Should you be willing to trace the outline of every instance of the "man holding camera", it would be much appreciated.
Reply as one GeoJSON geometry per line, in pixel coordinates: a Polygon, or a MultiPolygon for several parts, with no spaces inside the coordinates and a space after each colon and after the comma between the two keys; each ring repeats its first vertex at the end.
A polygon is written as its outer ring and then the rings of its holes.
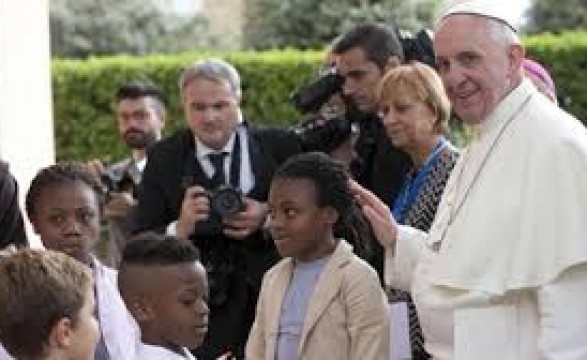
{"type": "Polygon", "coordinates": [[[116,266],[132,227],[132,212],[136,206],[136,191],[142,177],[142,173],[147,161],[146,153],[148,148],[160,139],[166,116],[165,99],[160,89],[151,83],[146,81],[134,80],[119,87],[115,95],[116,107],[116,118],[119,135],[131,152],[131,156],[109,166],[105,166],[102,160],[95,159],[88,162],[88,168],[101,182],[107,192],[106,200],[104,208],[104,218],[108,221],[109,239],[109,260],[116,266]]]}
{"type": "Polygon", "coordinates": [[[353,28],[335,40],[331,48],[331,52],[336,58],[338,74],[344,79],[341,90],[343,97],[355,111],[350,113],[353,120],[358,123],[360,128],[356,148],[359,162],[354,168],[354,175],[358,182],[371,190],[386,203],[391,204],[410,166],[410,160],[405,154],[393,146],[385,133],[381,119],[378,114],[375,91],[378,83],[386,71],[402,63],[404,59],[404,54],[401,43],[392,28],[378,24],[362,24],[353,28]]]}
{"type": "Polygon", "coordinates": [[[290,133],[280,130],[260,130],[249,127],[243,120],[239,106],[241,98],[240,78],[233,66],[219,59],[206,59],[187,66],[180,76],[179,85],[182,105],[188,128],[158,143],[149,153],[149,159],[141,185],[138,212],[138,231],[157,230],[175,233],[178,237],[191,239],[200,250],[202,262],[208,272],[210,291],[210,321],[208,335],[203,345],[195,353],[199,359],[213,359],[229,350],[239,358],[243,355],[244,346],[254,315],[257,296],[263,274],[278,258],[272,243],[267,239],[262,229],[267,212],[266,201],[270,180],[278,165],[291,155],[300,151],[297,139],[290,133]]]}

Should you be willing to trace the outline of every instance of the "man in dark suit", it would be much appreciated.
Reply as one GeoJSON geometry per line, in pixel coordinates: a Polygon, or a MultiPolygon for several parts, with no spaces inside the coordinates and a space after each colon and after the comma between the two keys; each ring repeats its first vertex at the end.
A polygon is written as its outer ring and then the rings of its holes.
{"type": "Polygon", "coordinates": [[[199,359],[212,359],[227,351],[241,357],[254,315],[257,296],[263,274],[277,259],[273,245],[262,230],[267,211],[266,201],[270,180],[278,165],[291,155],[299,151],[299,143],[291,134],[280,130],[260,130],[251,128],[243,121],[239,107],[241,92],[239,75],[231,65],[219,59],[208,59],[190,65],[182,72],[179,82],[182,104],[188,128],[156,144],[148,153],[149,161],[145,169],[139,193],[138,218],[138,231],[158,229],[191,240],[200,249],[202,261],[208,272],[210,288],[210,321],[208,335],[202,347],[195,351],[199,359]],[[227,215],[213,204],[226,208],[231,198],[218,201],[216,189],[227,186],[240,192],[242,201],[236,214],[227,215]]]}
{"type": "Polygon", "coordinates": [[[10,245],[18,247],[24,247],[28,246],[28,242],[22,216],[18,202],[18,188],[16,180],[10,172],[7,164],[0,160],[0,250],[10,245]]]}

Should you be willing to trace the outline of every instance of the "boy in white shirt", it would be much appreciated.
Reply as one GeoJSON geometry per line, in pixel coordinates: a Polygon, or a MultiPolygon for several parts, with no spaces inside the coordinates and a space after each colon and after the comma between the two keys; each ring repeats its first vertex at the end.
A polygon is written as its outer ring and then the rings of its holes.
{"type": "Polygon", "coordinates": [[[188,349],[196,348],[202,343],[207,333],[209,313],[208,303],[208,284],[205,270],[199,260],[198,252],[191,243],[169,236],[149,232],[140,235],[131,240],[124,249],[118,275],[118,284],[120,292],[128,308],[140,326],[142,343],[137,350],[137,359],[175,360],[194,359],[188,349]]]}

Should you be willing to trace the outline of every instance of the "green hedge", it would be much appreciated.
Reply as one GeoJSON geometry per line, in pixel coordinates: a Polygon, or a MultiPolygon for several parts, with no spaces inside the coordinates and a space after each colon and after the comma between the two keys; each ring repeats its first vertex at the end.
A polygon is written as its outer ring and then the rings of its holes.
{"type": "MultiPolygon", "coordinates": [[[[224,54],[193,53],[165,56],[133,57],[122,56],[103,58],[93,58],[85,61],[71,60],[54,60],[52,66],[57,160],[68,159],[86,160],[95,157],[114,160],[125,156],[126,152],[117,135],[113,111],[113,93],[118,86],[131,79],[145,77],[160,85],[168,96],[170,113],[166,131],[167,135],[184,124],[178,104],[177,80],[182,67],[199,58],[210,56],[222,57],[234,64],[242,76],[244,93],[243,108],[246,117],[254,124],[289,124],[300,118],[289,102],[289,94],[298,86],[313,77],[321,61],[322,55],[318,52],[302,52],[294,50],[254,53],[248,52],[224,54]]],[[[525,39],[529,56],[546,64],[553,74],[559,92],[571,112],[580,119],[587,120],[587,72],[581,70],[587,65],[587,32],[574,32],[558,35],[539,35],[525,39]]]]}
{"type": "Polygon", "coordinates": [[[278,52],[217,54],[182,54],[171,56],[131,57],[123,56],[103,58],[95,58],[84,61],[74,60],[56,60],[52,63],[54,110],[57,160],[68,159],[86,160],[95,157],[101,157],[110,161],[125,156],[127,152],[118,137],[115,121],[113,95],[118,86],[134,78],[148,78],[160,86],[168,96],[169,114],[165,132],[167,134],[184,125],[179,106],[178,78],[182,67],[201,57],[214,56],[222,57],[233,64],[241,74],[243,91],[243,110],[247,119],[252,123],[258,125],[291,123],[300,117],[290,103],[288,98],[293,89],[312,78],[320,64],[322,56],[319,52],[302,52],[289,50],[278,52]]]}
{"type": "Polygon", "coordinates": [[[546,66],[553,77],[557,88],[557,94],[563,107],[582,121],[587,123],[587,71],[583,70],[587,67],[587,32],[584,31],[580,32],[568,32],[556,35],[552,34],[545,34],[528,37],[525,41],[528,56],[539,61],[546,66]]]}

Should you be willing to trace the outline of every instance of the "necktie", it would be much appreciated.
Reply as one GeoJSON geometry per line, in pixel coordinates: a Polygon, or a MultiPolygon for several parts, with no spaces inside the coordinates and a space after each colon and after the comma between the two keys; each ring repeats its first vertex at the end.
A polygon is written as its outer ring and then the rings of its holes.
{"type": "Polygon", "coordinates": [[[222,185],[226,183],[226,178],[224,168],[224,160],[227,154],[227,153],[223,152],[218,153],[210,153],[208,156],[211,163],[214,169],[214,173],[211,180],[213,185],[218,186],[222,185]]]}

